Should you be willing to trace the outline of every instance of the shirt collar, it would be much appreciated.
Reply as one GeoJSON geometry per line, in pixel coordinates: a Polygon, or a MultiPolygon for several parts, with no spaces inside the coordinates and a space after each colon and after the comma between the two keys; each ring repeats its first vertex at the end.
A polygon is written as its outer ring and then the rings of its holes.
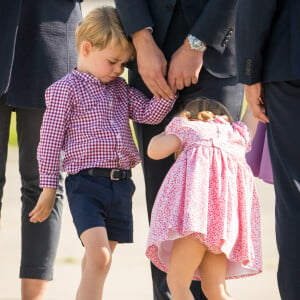
{"type": "Polygon", "coordinates": [[[72,71],[72,74],[77,78],[82,81],[89,82],[89,83],[99,85],[103,87],[107,86],[108,85],[101,82],[101,81],[91,74],[82,72],[77,70],[76,66],[72,71]]]}

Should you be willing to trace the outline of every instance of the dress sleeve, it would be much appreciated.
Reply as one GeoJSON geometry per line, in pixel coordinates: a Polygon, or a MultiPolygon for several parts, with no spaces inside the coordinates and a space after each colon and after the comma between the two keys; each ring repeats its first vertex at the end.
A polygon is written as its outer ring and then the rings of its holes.
{"type": "Polygon", "coordinates": [[[185,143],[187,136],[187,132],[188,128],[186,122],[183,118],[179,117],[174,117],[170,123],[167,126],[165,130],[166,134],[170,134],[175,135],[180,139],[182,143],[185,143]]]}
{"type": "Polygon", "coordinates": [[[248,127],[242,122],[239,121],[232,123],[233,128],[235,132],[238,132],[242,139],[246,147],[246,152],[250,151],[251,149],[251,144],[250,133],[248,127]]]}

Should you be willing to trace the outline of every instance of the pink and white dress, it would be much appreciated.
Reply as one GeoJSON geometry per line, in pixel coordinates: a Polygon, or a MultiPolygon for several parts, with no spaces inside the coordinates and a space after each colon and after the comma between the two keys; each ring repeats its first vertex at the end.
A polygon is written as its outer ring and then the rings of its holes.
{"type": "MultiPolygon", "coordinates": [[[[160,269],[167,273],[174,239],[191,235],[205,245],[209,251],[217,254],[224,253],[228,259],[226,279],[243,277],[258,274],[262,271],[259,203],[253,176],[250,168],[245,159],[245,152],[250,149],[250,140],[247,126],[240,122],[230,124],[220,117],[208,122],[196,121],[189,121],[176,116],[167,127],[166,132],[177,136],[182,141],[182,152],[167,174],[157,195],[152,214],[146,253],[147,257],[160,269]]],[[[194,280],[200,280],[199,272],[195,271],[194,280]]]]}

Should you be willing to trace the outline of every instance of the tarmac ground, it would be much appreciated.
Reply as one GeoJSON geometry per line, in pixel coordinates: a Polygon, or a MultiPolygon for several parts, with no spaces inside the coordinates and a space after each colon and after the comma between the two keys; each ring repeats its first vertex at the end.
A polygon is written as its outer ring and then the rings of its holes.
{"type": "MultiPolygon", "coordinates": [[[[133,178],[137,187],[133,202],[134,226],[134,243],[117,246],[113,258],[112,266],[105,285],[104,299],[115,300],[119,299],[126,300],[152,300],[152,287],[149,263],[144,254],[148,230],[148,225],[145,202],[143,176],[140,164],[133,170],[133,178]]],[[[18,153],[16,147],[9,147],[9,152],[7,168],[7,183],[4,190],[0,238],[1,253],[0,258],[0,300],[13,300],[20,299],[20,281],[18,277],[20,254],[20,181],[18,171],[18,153]]],[[[279,300],[276,279],[276,273],[278,257],[275,243],[274,218],[274,199],[273,186],[256,179],[261,207],[263,259],[263,272],[256,276],[240,279],[227,280],[229,291],[235,300],[279,300]]],[[[76,234],[69,211],[67,202],[65,199],[60,241],[55,266],[54,280],[50,283],[45,300],[74,300],[76,292],[80,279],[80,264],[83,253],[83,248],[76,234]]]]}
{"type": "MultiPolygon", "coordinates": [[[[121,245],[117,247],[114,253],[112,266],[105,285],[104,299],[113,300],[152,300],[152,287],[149,263],[144,254],[148,230],[148,225],[145,202],[143,176],[140,164],[133,172],[133,178],[137,187],[133,201],[134,227],[134,243],[121,245]]],[[[21,208],[20,197],[20,181],[18,171],[18,152],[16,147],[9,147],[9,153],[7,167],[7,181],[4,191],[0,237],[0,246],[1,250],[0,261],[0,300],[13,300],[20,299],[20,282],[18,278],[20,255],[20,212],[21,208]]],[[[279,300],[280,298],[277,287],[276,276],[278,257],[275,239],[274,212],[274,194],[272,185],[256,180],[261,207],[263,262],[263,272],[256,276],[240,279],[227,280],[228,290],[234,300],[279,300]]],[[[67,204],[65,199],[60,241],[56,261],[54,279],[49,285],[45,300],[74,300],[76,292],[80,279],[80,264],[84,249],[76,235],[67,204]]],[[[89,0],[82,3],[83,16],[91,9],[98,5],[112,5],[113,1],[105,1],[89,0]]]]}

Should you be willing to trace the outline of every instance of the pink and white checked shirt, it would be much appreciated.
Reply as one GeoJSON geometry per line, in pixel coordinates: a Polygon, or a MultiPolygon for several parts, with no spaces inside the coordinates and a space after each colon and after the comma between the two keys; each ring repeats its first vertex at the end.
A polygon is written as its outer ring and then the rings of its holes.
{"type": "Polygon", "coordinates": [[[37,154],[40,176],[40,186],[57,188],[58,184],[61,149],[64,153],[63,171],[74,174],[83,169],[95,167],[128,169],[136,166],[140,161],[139,155],[132,138],[129,122],[129,118],[140,123],[155,124],[160,123],[173,106],[175,100],[159,100],[155,98],[149,99],[140,91],[127,85],[124,79],[119,78],[107,84],[102,83],[92,75],[79,72],[75,68],[72,72],[50,86],[45,92],[46,108],[43,120],[37,154]]]}

